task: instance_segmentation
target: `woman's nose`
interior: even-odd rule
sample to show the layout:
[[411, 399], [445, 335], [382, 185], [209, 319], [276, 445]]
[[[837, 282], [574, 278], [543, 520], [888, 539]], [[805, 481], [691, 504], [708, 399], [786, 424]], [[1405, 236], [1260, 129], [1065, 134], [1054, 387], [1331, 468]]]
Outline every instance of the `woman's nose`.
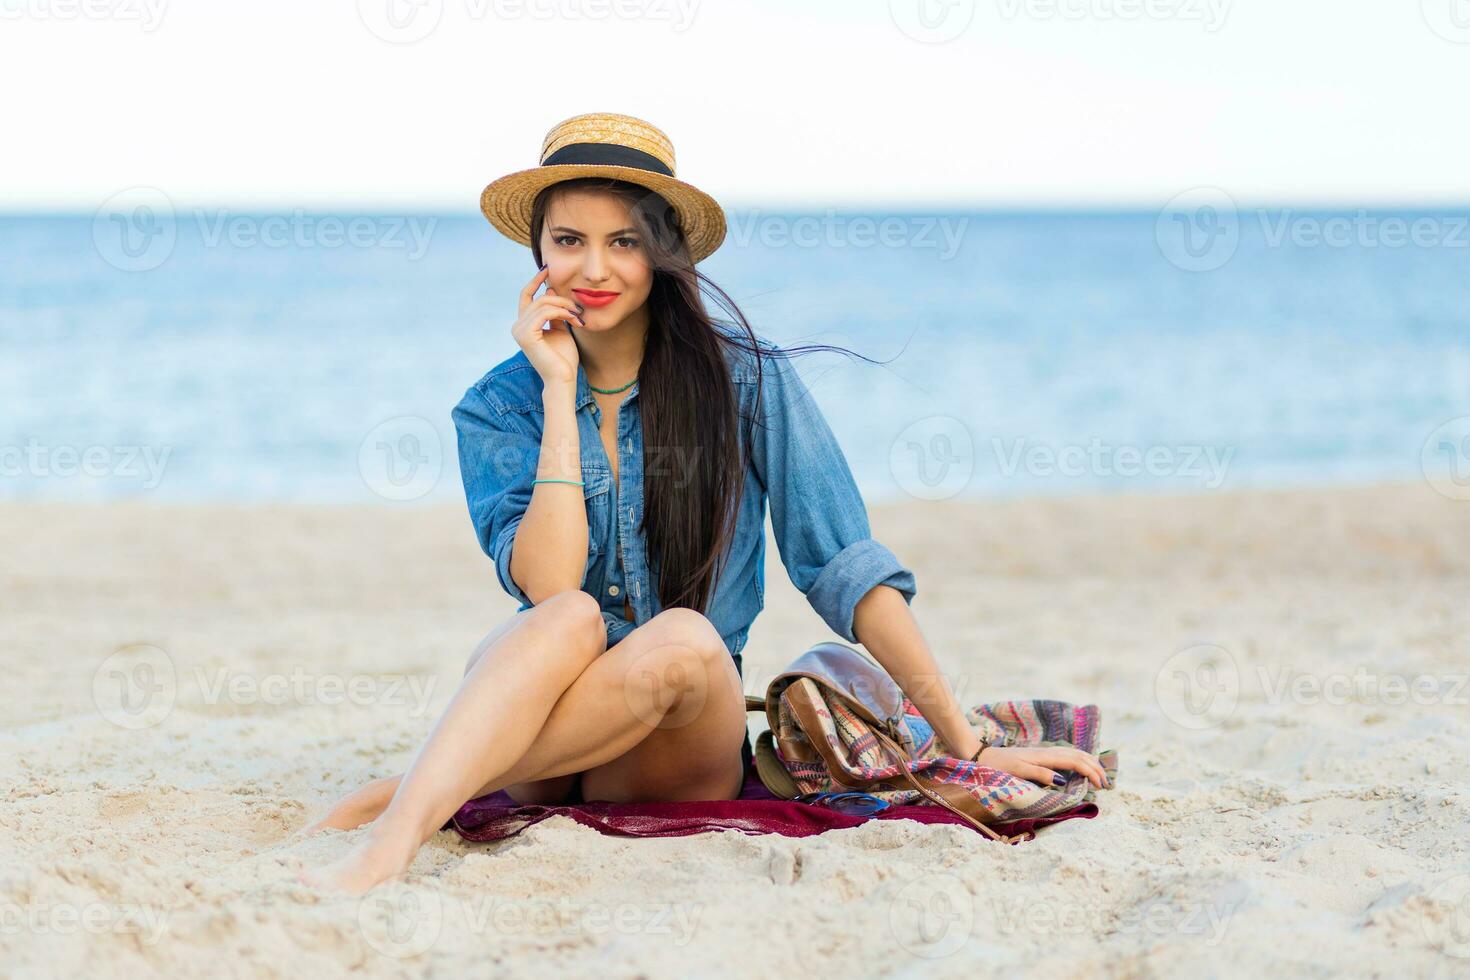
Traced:
[[608, 264], [605, 256], [600, 248], [593, 247], [586, 249], [586, 255], [584, 262], [583, 277], [590, 282], [598, 282], [606, 278]]

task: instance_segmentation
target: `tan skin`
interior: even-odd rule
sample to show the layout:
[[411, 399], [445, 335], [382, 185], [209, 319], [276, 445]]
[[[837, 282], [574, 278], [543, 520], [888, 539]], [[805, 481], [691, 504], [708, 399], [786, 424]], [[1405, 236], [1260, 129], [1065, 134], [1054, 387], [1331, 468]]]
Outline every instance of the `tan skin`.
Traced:
[[[580, 779], [583, 798], [621, 802], [733, 799], [744, 781], [739, 758], [746, 722], [742, 685], [718, 630], [701, 613], [681, 607], [662, 611], [609, 649], [598, 599], [580, 590], [589, 541], [582, 488], [562, 483], [537, 483], [512, 547], [511, 576], [534, 603], [487, 634], [470, 657], [461, 686], [406, 773], [374, 781], [343, 799], [305, 832], [372, 826], [344, 858], [302, 875], [304, 881], [355, 895], [407, 869], [423, 843], [468, 799], [501, 790], [523, 804], [561, 802]], [[646, 301], [654, 278], [625, 205], [611, 195], [575, 191], [551, 204], [540, 242], [546, 265], [522, 290], [512, 335], [543, 380], [545, 419], [537, 478], [582, 480], [574, 400], [579, 363], [595, 387], [616, 388], [636, 377], [648, 328]], [[900, 592], [879, 584], [857, 604], [853, 629], [863, 645], [899, 684], [955, 755], [967, 758], [980, 746]], [[1079, 772], [1100, 788], [1107, 779], [1096, 756], [1073, 748], [991, 748], [980, 754], [982, 764], [1048, 785], [1058, 769]], [[594, 394], [601, 411], [603, 449], [617, 479], [616, 422], [622, 394]], [[619, 292], [610, 306], [584, 308], [572, 291], [579, 288]]]

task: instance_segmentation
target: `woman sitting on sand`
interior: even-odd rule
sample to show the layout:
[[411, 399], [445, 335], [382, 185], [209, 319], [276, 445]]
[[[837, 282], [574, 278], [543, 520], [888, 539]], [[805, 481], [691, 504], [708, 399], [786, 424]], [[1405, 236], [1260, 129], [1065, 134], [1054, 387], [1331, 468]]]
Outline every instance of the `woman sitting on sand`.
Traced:
[[[313, 828], [373, 826], [347, 856], [306, 876], [324, 886], [357, 894], [408, 868], [419, 848], [468, 800], [503, 789], [518, 802], [722, 800], [738, 797], [750, 758], [739, 653], [763, 601], [764, 513], [768, 499], [782, 562], [816, 611], [841, 637], [864, 645], [918, 707], [954, 755], [1039, 782], [1061, 781], [1054, 770], [1074, 770], [1101, 787], [1106, 779], [1097, 757], [1077, 749], [982, 747], [937, 666], [908, 605], [917, 590], [912, 572], [871, 535], [863, 502], [829, 426], [778, 348], [756, 335], [727, 295], [694, 269], [724, 239], [724, 216], [712, 198], [673, 177], [674, 151], [662, 131], [633, 117], [596, 114], [570, 118], [548, 133], [539, 167], [506, 176], [486, 187], [481, 206], [497, 229], [530, 248], [541, 270], [525, 285], [511, 332], [520, 350], [470, 389], [453, 412], [470, 515], [502, 585], [522, 607], [479, 643], [460, 688], [405, 775], [373, 782], [340, 802]], [[745, 332], [711, 320], [698, 290], [702, 281]]]

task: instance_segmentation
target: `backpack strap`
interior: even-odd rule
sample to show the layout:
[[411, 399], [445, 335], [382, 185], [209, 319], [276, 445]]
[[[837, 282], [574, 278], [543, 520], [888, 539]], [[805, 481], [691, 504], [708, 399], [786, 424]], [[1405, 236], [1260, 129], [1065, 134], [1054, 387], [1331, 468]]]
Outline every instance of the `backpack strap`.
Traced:
[[1000, 834], [945, 798], [947, 786], [913, 773], [906, 764], [909, 758], [902, 748], [884, 732], [874, 729], [873, 733], [877, 741], [897, 757], [899, 770], [917, 790], [927, 798], [959, 816], [976, 829], [992, 839], [1007, 843], [1014, 843], [1035, 838], [1034, 832], [1028, 832], [1022, 835], [1010, 836]]

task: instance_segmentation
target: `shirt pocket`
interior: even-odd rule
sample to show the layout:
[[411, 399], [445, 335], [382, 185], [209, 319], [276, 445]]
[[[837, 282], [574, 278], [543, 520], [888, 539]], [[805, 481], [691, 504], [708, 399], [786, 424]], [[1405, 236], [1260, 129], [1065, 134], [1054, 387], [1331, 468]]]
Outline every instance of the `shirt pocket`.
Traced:
[[583, 465], [582, 474], [589, 533], [588, 538], [588, 555], [600, 555], [605, 551], [611, 515], [611, 472], [607, 469]]

